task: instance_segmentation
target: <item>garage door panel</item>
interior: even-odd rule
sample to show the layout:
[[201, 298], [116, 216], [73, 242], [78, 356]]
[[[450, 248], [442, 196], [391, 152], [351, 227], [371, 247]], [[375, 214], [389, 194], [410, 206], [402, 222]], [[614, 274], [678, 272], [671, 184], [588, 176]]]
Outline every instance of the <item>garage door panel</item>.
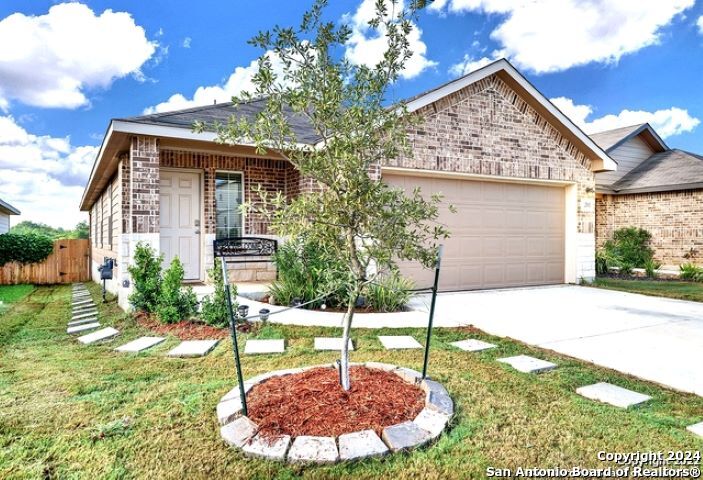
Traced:
[[[443, 242], [445, 247], [439, 286], [444, 290], [457, 290], [562, 283], [564, 275], [564, 188], [558, 187], [439, 178], [427, 178], [384, 174], [384, 181], [411, 192], [418, 185], [425, 196], [436, 192], [444, 195], [439, 221], [451, 231], [451, 237]], [[403, 274], [414, 279], [418, 286], [430, 286], [433, 280], [433, 270], [420, 267], [417, 263], [403, 262], [400, 266]], [[456, 215], [449, 212], [449, 203], [457, 209]]]

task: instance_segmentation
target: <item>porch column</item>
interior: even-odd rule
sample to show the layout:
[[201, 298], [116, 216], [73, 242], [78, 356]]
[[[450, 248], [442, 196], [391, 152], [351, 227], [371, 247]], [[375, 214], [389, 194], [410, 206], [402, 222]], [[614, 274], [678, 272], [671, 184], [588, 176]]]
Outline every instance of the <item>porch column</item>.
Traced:
[[127, 266], [132, 265], [135, 250], [138, 243], [148, 244], [158, 254], [160, 250], [159, 227], [160, 202], [159, 187], [160, 178], [159, 169], [159, 138], [135, 136], [131, 138], [128, 162], [125, 168], [128, 174], [128, 178], [124, 178], [124, 208], [128, 213], [127, 218], [123, 219], [122, 252], [123, 263], [127, 264], [121, 269], [123, 278], [119, 296], [119, 303], [125, 309], [129, 308], [128, 297], [132, 290], [132, 280], [127, 270]]

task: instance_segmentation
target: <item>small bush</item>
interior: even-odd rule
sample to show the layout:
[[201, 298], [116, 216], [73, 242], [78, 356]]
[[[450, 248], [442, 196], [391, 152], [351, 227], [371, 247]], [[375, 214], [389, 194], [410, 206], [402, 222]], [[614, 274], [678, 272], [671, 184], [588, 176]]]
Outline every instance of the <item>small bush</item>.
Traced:
[[0, 266], [13, 261], [25, 264], [39, 263], [45, 260], [53, 251], [53, 240], [47, 236], [33, 233], [20, 234], [12, 233], [0, 234]]
[[390, 312], [402, 310], [408, 302], [412, 294], [409, 290], [414, 289], [414, 283], [409, 279], [402, 277], [396, 270], [390, 274], [379, 278], [378, 281], [368, 286], [365, 293], [367, 304], [377, 311], [386, 312]]
[[656, 270], [657, 270], [661, 267], [661, 263], [657, 262], [652, 259], [650, 259], [645, 262], [644, 266], [647, 278], [652, 278], [652, 279], [656, 278]]
[[619, 268], [621, 274], [630, 274], [633, 268], [645, 268], [647, 263], [652, 261], [653, 251], [649, 246], [651, 235], [647, 230], [635, 227], [627, 227], [616, 230], [613, 235], [613, 238], [605, 243], [596, 260], [596, 268], [601, 270], [603, 273], [607, 273], [608, 268], [613, 267]]
[[129, 266], [128, 270], [132, 278], [133, 284], [133, 292], [129, 297], [129, 302], [136, 310], [150, 313], [155, 312], [158, 304], [161, 286], [162, 256], [157, 256], [155, 252], [148, 244], [138, 243], [135, 250], [134, 259], [134, 264]]
[[[223, 279], [223, 274], [222, 270], [218, 265], [208, 271], [208, 275], [214, 286], [214, 291], [212, 296], [205, 296], [202, 301], [201, 316], [202, 320], [207, 324], [219, 327], [223, 327], [229, 325], [229, 314], [227, 304], [227, 297]], [[236, 298], [236, 285], [230, 285], [230, 289], [232, 297], [233, 310], [237, 310], [237, 304], [234, 299]]]
[[197, 298], [191, 287], [182, 288], [182, 284], [184, 276], [184, 270], [182, 264], [176, 256], [172, 261], [168, 269], [164, 272], [156, 312], [160, 320], [164, 323], [174, 323], [192, 317], [196, 312], [197, 302]]
[[703, 282], [703, 267], [699, 267], [692, 263], [687, 263], [680, 266], [680, 278], [683, 280], [689, 280], [699, 282]]
[[314, 244], [301, 239], [295, 239], [283, 244], [274, 256], [274, 261], [277, 265], [279, 278], [268, 287], [272, 303], [280, 305], [288, 305], [296, 298], [304, 302], [311, 301], [333, 291], [333, 293], [311, 304], [310, 308], [319, 307], [323, 302], [332, 307], [342, 306], [348, 296], [344, 291], [344, 287], [349, 284], [346, 264], [339, 259], [331, 257], [321, 250]]

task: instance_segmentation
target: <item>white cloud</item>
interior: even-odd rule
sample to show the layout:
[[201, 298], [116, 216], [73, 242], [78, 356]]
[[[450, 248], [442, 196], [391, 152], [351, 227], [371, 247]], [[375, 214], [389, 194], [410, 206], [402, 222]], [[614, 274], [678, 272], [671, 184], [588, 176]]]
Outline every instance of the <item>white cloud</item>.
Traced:
[[[383, 55], [387, 48], [387, 39], [384, 31], [371, 28], [367, 23], [375, 17], [375, 0], [363, 0], [353, 15], [348, 14], [344, 16], [344, 20], [349, 22], [352, 29], [352, 35], [348, 42], [345, 55], [351, 64], [373, 66], [382, 60]], [[421, 40], [422, 32], [414, 23], [408, 38], [409, 47], [413, 54], [407, 61], [401, 77], [408, 79], [416, 77], [426, 69], [436, 66], [437, 63], [427, 58], [427, 45]], [[395, 9], [402, 9], [404, 4], [401, 0], [396, 4]]]
[[588, 134], [637, 124], [648, 123], [664, 138], [692, 131], [700, 124], [700, 120], [690, 115], [687, 110], [676, 107], [651, 112], [640, 110], [623, 110], [617, 114], [610, 114], [590, 120], [587, 119], [593, 114], [593, 107], [589, 105], [583, 105], [575, 104], [572, 99], [564, 97], [559, 97], [550, 99], [559, 109]]
[[56, 226], [73, 227], [77, 222], [86, 218], [85, 214], [78, 211], [78, 205], [87, 179], [98, 151], [98, 147], [88, 146], [73, 147], [69, 138], [45, 136], [31, 134], [10, 116], [0, 116], [0, 190], [4, 199], [23, 211], [20, 220], [38, 221]]
[[660, 42], [662, 28], [670, 23], [674, 17], [693, 5], [695, 0], [636, 0], [439, 0], [430, 5], [430, 10], [453, 13], [470, 12], [501, 15], [499, 23], [491, 34], [491, 38], [501, 46], [496, 55], [508, 58], [519, 67], [537, 73], [555, 72], [594, 62], [609, 64], [616, 62], [623, 56]]
[[[181, 93], [173, 94], [169, 99], [154, 106], [147, 107], [143, 113], [147, 114], [158, 113], [212, 104], [216, 101], [218, 103], [231, 101], [232, 96], [238, 95], [245, 91], [253, 91], [255, 87], [252, 80], [258, 69], [258, 60], [253, 60], [247, 67], [237, 67], [227, 80], [219, 84], [198, 87], [190, 98]], [[282, 76], [282, 64], [270, 51], [265, 55], [269, 55], [274, 73]]]
[[700, 33], [703, 35], [703, 15], [699, 17], [697, 21], [697, 25]]
[[191, 48], [192, 38], [190, 37], [185, 37], [182, 43], [182, 47], [187, 49], [190, 48]]
[[467, 54], [463, 57], [462, 61], [451, 66], [449, 70], [450, 74], [457, 76], [462, 76], [467, 74], [493, 62], [497, 58], [482, 57], [477, 59]]
[[85, 90], [92, 88], [106, 88], [116, 79], [131, 75], [143, 79], [140, 68], [156, 51], [157, 44], [147, 39], [143, 28], [137, 25], [129, 13], [106, 10], [98, 16], [88, 7], [80, 3], [62, 3], [51, 7], [46, 15], [27, 16], [18, 12], [0, 20], [0, 109], [7, 110], [9, 100], [18, 100], [31, 106], [73, 108], [89, 104]]

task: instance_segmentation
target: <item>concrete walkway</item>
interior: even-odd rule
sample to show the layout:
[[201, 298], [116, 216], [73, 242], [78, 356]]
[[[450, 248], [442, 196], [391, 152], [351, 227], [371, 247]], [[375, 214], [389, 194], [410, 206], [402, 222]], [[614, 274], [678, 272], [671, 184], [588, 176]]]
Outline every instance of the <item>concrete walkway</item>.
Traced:
[[[546, 287], [439, 294], [436, 308], [435, 327], [452, 327], [473, 325], [491, 334], [503, 337], [509, 337], [681, 390], [703, 395], [703, 308], [703, 303], [675, 300], [579, 286], [553, 286]], [[423, 295], [412, 299], [409, 312], [355, 315], [354, 326], [358, 328], [405, 327], [426, 327], [429, 296]], [[334, 312], [315, 312], [297, 309], [269, 317], [271, 322], [294, 325], [341, 326], [342, 314]], [[241, 297], [237, 300], [250, 306], [250, 314], [256, 315], [260, 308], [268, 308], [274, 312], [281, 309]]]

